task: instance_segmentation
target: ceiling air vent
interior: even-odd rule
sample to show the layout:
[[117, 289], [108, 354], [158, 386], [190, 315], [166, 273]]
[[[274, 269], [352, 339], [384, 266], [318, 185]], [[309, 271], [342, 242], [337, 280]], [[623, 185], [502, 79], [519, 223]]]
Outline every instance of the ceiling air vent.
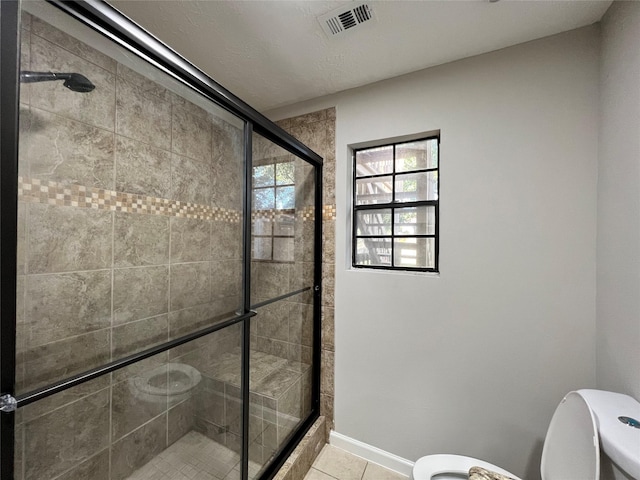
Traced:
[[320, 24], [327, 36], [331, 37], [344, 32], [372, 19], [373, 17], [373, 12], [370, 6], [366, 3], [358, 4], [354, 7], [351, 6], [341, 7], [324, 15], [317, 17]]

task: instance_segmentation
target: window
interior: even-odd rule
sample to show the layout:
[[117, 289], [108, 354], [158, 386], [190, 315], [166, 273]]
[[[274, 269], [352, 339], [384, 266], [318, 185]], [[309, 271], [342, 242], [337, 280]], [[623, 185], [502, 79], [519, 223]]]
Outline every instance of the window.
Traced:
[[421, 139], [354, 150], [353, 203], [353, 266], [359, 268], [371, 268], [438, 272], [439, 152], [439, 135]]
[[295, 192], [294, 164], [291, 160], [260, 165], [253, 167], [253, 205], [252, 212], [254, 216], [252, 236], [253, 260], [261, 260], [283, 262], [292, 262], [294, 253]]

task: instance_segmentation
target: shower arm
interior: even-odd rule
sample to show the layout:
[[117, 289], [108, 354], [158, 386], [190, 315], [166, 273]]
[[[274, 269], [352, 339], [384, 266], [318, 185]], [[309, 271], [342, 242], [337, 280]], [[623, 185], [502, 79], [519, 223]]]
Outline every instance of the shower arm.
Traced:
[[20, 81], [23, 83], [33, 83], [49, 81], [62, 80], [68, 80], [71, 74], [65, 73], [44, 72], [26, 71], [22, 71], [20, 74]]

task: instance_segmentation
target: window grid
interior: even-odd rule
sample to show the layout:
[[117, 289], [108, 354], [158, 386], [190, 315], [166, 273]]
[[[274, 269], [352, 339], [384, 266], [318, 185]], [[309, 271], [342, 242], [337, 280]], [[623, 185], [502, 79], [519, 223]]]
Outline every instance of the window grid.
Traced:
[[[352, 267], [357, 268], [438, 272], [439, 250], [439, 226], [440, 164], [440, 142], [439, 135], [411, 140], [354, 150], [353, 159], [353, 204]], [[437, 147], [437, 167], [417, 168], [413, 170], [397, 171], [397, 146], [417, 142], [435, 140]], [[434, 239], [434, 249], [433, 267], [427, 267], [400, 265], [396, 265], [396, 240], [404, 238], [427, 239]], [[398, 200], [396, 180], [405, 176], [431, 172], [437, 172], [436, 189], [437, 195], [435, 199], [404, 201]], [[414, 233], [404, 234], [396, 231], [396, 211], [404, 209], [416, 208], [419, 207], [433, 207], [434, 226], [433, 233], [418, 234]], [[368, 175], [364, 174], [359, 175], [357, 169], [357, 160], [359, 152], [385, 147], [392, 147], [391, 172], [376, 173]], [[368, 180], [386, 177], [391, 177], [391, 201], [382, 203], [358, 204], [358, 180]], [[358, 240], [389, 240], [389, 257], [390, 265], [374, 265], [357, 263]], [[358, 232], [358, 224], [359, 212], [372, 212], [390, 210], [390, 219], [391, 235], [366, 235]]]
[[267, 185], [253, 186], [252, 189], [254, 193], [261, 191], [269, 190], [273, 190], [273, 209], [269, 209], [255, 208], [255, 203], [253, 212], [261, 212], [273, 210], [274, 215], [270, 234], [259, 234], [252, 231], [252, 239], [259, 239], [263, 238], [270, 239], [270, 250], [268, 258], [256, 258], [255, 241], [252, 242], [253, 248], [252, 261], [264, 262], [293, 263], [293, 260], [281, 260], [274, 258], [276, 239], [280, 239], [295, 238], [294, 232], [289, 235], [285, 234], [276, 234], [276, 225], [278, 216], [286, 215], [292, 218], [295, 216], [295, 208], [278, 209], [278, 189], [285, 187], [293, 187], [295, 192], [295, 183], [278, 183], [276, 176], [276, 170], [279, 164], [289, 163], [275, 160], [269, 163], [254, 166], [253, 169], [255, 179], [255, 172], [257, 168], [267, 166], [273, 166], [274, 172], [273, 179], [271, 183]]

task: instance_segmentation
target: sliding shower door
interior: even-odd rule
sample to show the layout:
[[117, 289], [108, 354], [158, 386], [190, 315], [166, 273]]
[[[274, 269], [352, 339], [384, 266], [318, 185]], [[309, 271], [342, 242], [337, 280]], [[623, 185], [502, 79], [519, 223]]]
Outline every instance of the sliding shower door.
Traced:
[[[235, 479], [270, 478], [318, 414], [319, 269], [320, 158], [108, 6], [33, 1], [16, 10], [16, 2], [2, 2], [3, 75], [1, 88], [3, 128], [1, 185], [2, 277], [0, 436], [2, 478], [21, 480]], [[5, 63], [11, 43], [19, 53], [19, 69], [12, 70]], [[13, 128], [5, 128], [13, 110], [17, 120]]]
[[251, 416], [249, 425], [251, 465], [258, 469], [267, 463], [311, 413], [312, 397], [312, 377], [315, 297], [314, 293], [315, 215], [315, 171], [313, 167], [259, 135], [254, 135], [252, 157], [251, 252], [251, 303], [257, 314], [251, 321]]

